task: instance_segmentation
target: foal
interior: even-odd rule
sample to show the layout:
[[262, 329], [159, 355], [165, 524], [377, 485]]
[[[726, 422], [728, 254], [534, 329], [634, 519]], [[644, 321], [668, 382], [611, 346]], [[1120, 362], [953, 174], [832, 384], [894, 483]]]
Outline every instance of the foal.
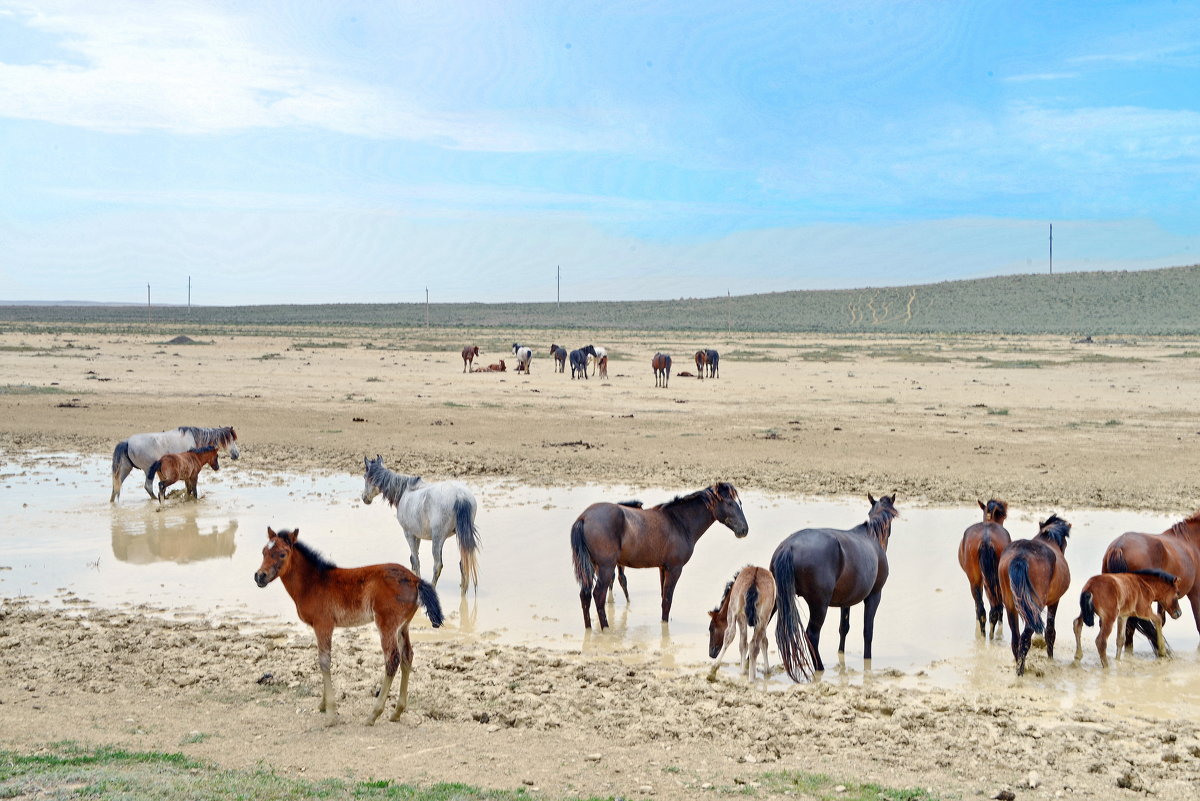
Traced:
[[1115, 624], [1117, 632], [1116, 653], [1120, 656], [1122, 646], [1121, 639], [1125, 621], [1131, 617], [1149, 621], [1155, 629], [1155, 651], [1160, 658], [1167, 655], [1166, 643], [1162, 633], [1163, 618], [1150, 608], [1155, 601], [1174, 619], [1182, 615], [1178, 599], [1178, 580], [1174, 575], [1158, 569], [1147, 569], [1128, 573], [1106, 573], [1094, 576], [1085, 583], [1080, 596], [1080, 615], [1073, 623], [1077, 646], [1074, 660], [1082, 659], [1081, 631], [1082, 625], [1093, 626], [1096, 617], [1100, 617], [1100, 630], [1096, 643], [1102, 667], [1108, 667], [1106, 652], [1107, 640]]
[[[720, 604], [710, 612], [710, 657], [716, 660], [709, 673], [709, 679], [714, 680], [724, 654], [732, 643], [736, 632], [739, 637], [740, 666], [745, 668], [748, 680], [753, 680], [759, 652], [763, 657], [763, 675], [765, 679], [769, 672], [767, 637], [768, 625], [775, 612], [775, 582], [769, 570], [749, 565], [740, 570], [726, 586]], [[747, 631], [752, 628], [753, 632], [748, 650]]]
[[442, 626], [443, 616], [436, 589], [400, 564], [379, 564], [354, 568], [340, 568], [298, 540], [299, 530], [275, 532], [268, 526], [262, 564], [253, 577], [258, 587], [265, 587], [278, 576], [295, 603], [299, 618], [312, 627], [316, 636], [323, 689], [319, 711], [326, 715], [326, 726], [337, 722], [336, 702], [331, 680], [331, 651], [333, 628], [365, 625], [374, 620], [380, 634], [385, 661], [383, 680], [378, 699], [365, 724], [372, 726], [384, 710], [397, 667], [402, 671], [399, 697], [391, 720], [396, 721], [406, 708], [413, 653], [408, 627], [420, 603], [434, 628]]
[[147, 474], [147, 484], [151, 484], [156, 474], [160, 477], [158, 488], [158, 498], [160, 505], [165, 497], [165, 488], [180, 480], [185, 481], [186, 495], [198, 500], [197, 486], [198, 474], [206, 464], [215, 471], [219, 470], [217, 450], [213, 445], [201, 448], [194, 448], [182, 453], [167, 454], [152, 464]]

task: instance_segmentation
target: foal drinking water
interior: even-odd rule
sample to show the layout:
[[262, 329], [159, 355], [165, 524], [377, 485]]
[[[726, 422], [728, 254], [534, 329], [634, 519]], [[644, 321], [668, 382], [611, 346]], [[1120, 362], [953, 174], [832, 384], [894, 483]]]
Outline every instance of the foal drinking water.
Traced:
[[[726, 585], [723, 596], [717, 608], [710, 612], [710, 657], [716, 660], [709, 673], [709, 680], [715, 679], [723, 655], [732, 643], [736, 633], [739, 638], [740, 666], [745, 668], [748, 679], [753, 680], [759, 652], [764, 657], [763, 677], [768, 676], [767, 636], [768, 624], [775, 611], [775, 582], [769, 570], [748, 565], [735, 574], [734, 579]], [[751, 628], [752, 633], [748, 650], [747, 633]]]
[[197, 485], [198, 475], [204, 466], [208, 465], [215, 471], [219, 470], [217, 450], [213, 445], [201, 448], [195, 448], [183, 453], [168, 454], [152, 464], [147, 473], [147, 481], [151, 483], [157, 474], [160, 479], [158, 485], [158, 499], [161, 505], [164, 498], [165, 488], [180, 480], [185, 481], [186, 495], [198, 500]]
[[319, 711], [326, 715], [326, 726], [337, 722], [336, 702], [331, 680], [331, 649], [333, 628], [359, 626], [374, 621], [380, 633], [385, 662], [381, 689], [367, 725], [373, 725], [384, 710], [397, 667], [402, 671], [399, 697], [391, 720], [396, 721], [407, 706], [408, 685], [413, 655], [408, 627], [420, 603], [434, 628], [442, 626], [443, 616], [435, 588], [400, 564], [379, 564], [354, 568], [339, 568], [298, 540], [299, 530], [276, 532], [268, 528], [262, 564], [253, 577], [258, 587], [265, 587], [278, 576], [295, 603], [299, 618], [312, 627], [316, 636], [323, 687]]
[[1117, 657], [1122, 649], [1123, 622], [1132, 617], [1147, 621], [1155, 628], [1155, 651], [1159, 657], [1167, 655], [1166, 643], [1162, 633], [1163, 618], [1152, 610], [1151, 604], [1156, 602], [1175, 619], [1182, 615], [1178, 599], [1178, 580], [1174, 575], [1158, 569], [1147, 569], [1129, 573], [1106, 573], [1094, 576], [1085, 583], [1080, 598], [1080, 615], [1073, 624], [1077, 646], [1074, 660], [1082, 659], [1081, 631], [1082, 625], [1093, 626], [1096, 617], [1100, 617], [1100, 630], [1096, 643], [1102, 667], [1108, 667], [1106, 651], [1107, 640], [1115, 625], [1117, 633]]

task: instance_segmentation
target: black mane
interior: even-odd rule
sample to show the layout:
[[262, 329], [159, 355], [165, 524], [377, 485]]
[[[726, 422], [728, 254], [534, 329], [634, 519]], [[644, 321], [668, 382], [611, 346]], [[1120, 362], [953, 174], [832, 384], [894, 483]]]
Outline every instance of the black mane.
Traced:
[[[338, 566], [322, 554], [305, 543], [297, 540], [293, 544], [293, 549], [306, 559], [317, 571], [319, 575], [323, 575]], [[282, 534], [290, 532], [279, 532]]]
[[1055, 542], [1061, 551], [1065, 549], [1066, 541], [1070, 533], [1071, 524], [1067, 521], [1052, 513], [1041, 525], [1038, 536], [1042, 536]]

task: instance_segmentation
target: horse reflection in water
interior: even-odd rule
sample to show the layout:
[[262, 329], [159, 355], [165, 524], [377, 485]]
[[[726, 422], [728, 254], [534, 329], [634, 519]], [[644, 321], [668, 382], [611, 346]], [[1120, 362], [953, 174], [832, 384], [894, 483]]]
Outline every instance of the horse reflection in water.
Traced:
[[177, 515], [169, 512], [150, 514], [114, 514], [111, 523], [111, 542], [113, 554], [118, 560], [132, 564], [147, 564], [157, 562], [174, 562], [182, 564], [210, 559], [232, 557], [236, 549], [237, 520], [230, 520], [224, 528], [213, 525], [203, 532], [195, 514], [183, 511]]

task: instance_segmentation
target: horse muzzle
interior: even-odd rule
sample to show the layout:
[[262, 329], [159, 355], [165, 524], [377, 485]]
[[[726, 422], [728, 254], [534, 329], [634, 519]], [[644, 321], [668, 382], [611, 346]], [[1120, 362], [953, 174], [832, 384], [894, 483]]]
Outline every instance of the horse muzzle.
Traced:
[[748, 534], [748, 525], [744, 520], [740, 521], [734, 520], [725, 520], [724, 525], [734, 532], [736, 538], [745, 538]]
[[373, 498], [373, 496], [369, 496], [364, 493], [361, 497], [364, 504], [371, 505]]
[[1172, 619], [1177, 619], [1182, 615], [1182, 610], [1180, 606], [1177, 606], [1172, 609], [1168, 609], [1168, 613]]
[[265, 588], [270, 582], [270, 580], [265, 573], [259, 572], [254, 573], [254, 582], [261, 588]]

